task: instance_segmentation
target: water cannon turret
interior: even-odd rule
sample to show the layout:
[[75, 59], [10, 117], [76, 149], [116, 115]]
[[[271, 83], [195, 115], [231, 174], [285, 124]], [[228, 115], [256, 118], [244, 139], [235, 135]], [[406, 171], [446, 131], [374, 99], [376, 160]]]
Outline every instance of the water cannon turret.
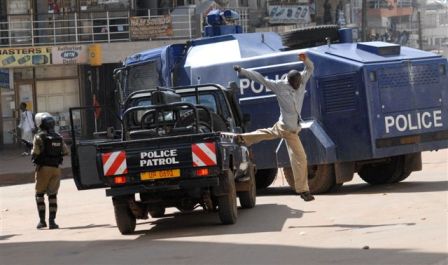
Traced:
[[208, 25], [204, 29], [204, 36], [209, 37], [231, 34], [242, 33], [242, 29], [240, 25], [236, 24], [240, 17], [239, 13], [233, 10], [226, 10], [222, 11], [217, 9], [215, 9], [208, 12], [206, 20]]

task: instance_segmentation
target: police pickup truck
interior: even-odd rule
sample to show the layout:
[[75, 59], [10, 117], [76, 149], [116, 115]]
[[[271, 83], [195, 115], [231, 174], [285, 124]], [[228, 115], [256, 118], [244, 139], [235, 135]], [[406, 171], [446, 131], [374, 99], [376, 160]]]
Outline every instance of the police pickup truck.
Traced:
[[248, 117], [242, 115], [233, 90], [212, 84], [201, 85], [138, 91], [128, 95], [123, 105], [123, 113], [119, 116], [110, 112], [109, 117], [119, 121], [119, 126], [109, 127], [104, 131], [92, 131], [87, 128], [81, 128], [82, 120], [88, 124], [90, 119], [94, 124], [94, 128], [103, 127], [96, 119], [98, 115], [106, 115], [107, 111], [106, 107], [83, 107], [70, 109], [73, 144], [72, 149], [72, 166], [75, 182], [79, 190], [103, 187], [107, 187], [106, 195], [112, 197], [116, 221], [119, 230], [123, 235], [135, 231], [136, 219], [146, 219], [149, 213], [153, 219], [164, 216], [166, 207], [175, 207], [182, 212], [189, 212], [200, 206], [207, 211], [217, 211], [222, 224], [234, 224], [237, 218], [237, 196], [242, 208], [253, 208], [256, 200], [255, 165], [252, 163], [249, 148], [238, 145], [219, 132], [244, 132]]

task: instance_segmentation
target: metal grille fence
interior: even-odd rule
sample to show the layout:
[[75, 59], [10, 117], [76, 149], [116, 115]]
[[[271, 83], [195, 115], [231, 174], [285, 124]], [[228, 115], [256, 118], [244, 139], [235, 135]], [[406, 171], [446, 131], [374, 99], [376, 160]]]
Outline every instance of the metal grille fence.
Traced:
[[[121, 42], [132, 41], [130, 31], [131, 22], [130, 24], [131, 17], [135, 17], [147, 19], [163, 18], [166, 15], [150, 15], [164, 13], [171, 16], [172, 30], [172, 34], [149, 37], [148, 40], [175, 39], [191, 39], [201, 36], [202, 26], [202, 20], [199, 15], [195, 15], [195, 10], [191, 8], [187, 8], [183, 12], [171, 13], [152, 10], [140, 10], [118, 11], [70, 13], [52, 14], [42, 14], [12, 15], [7, 16], [7, 21], [0, 22], [0, 47], [34, 46], [37, 45], [53, 45], [114, 42]], [[239, 9], [241, 18], [238, 23], [243, 27], [243, 32], [247, 32], [247, 9]]]

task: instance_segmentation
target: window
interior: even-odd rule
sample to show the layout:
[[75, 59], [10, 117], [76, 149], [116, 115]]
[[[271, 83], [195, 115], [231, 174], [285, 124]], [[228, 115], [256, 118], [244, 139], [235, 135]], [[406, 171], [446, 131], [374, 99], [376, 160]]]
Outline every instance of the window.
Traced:
[[[207, 95], [200, 95], [199, 98], [199, 104], [207, 107], [212, 111], [216, 113], [217, 111], [217, 106], [216, 101], [213, 95], [209, 94], [205, 94]], [[185, 96], [187, 97], [182, 97], [182, 102], [188, 102], [186, 103], [196, 104], [196, 97], [194, 96]]]
[[447, 26], [448, 24], [448, 11], [444, 13], [439, 13], [439, 25], [443, 25]]

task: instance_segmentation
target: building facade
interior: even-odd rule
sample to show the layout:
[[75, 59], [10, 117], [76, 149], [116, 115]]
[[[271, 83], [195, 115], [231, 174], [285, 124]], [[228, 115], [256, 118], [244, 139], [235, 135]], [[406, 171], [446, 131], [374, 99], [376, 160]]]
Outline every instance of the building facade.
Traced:
[[[155, 48], [174, 43], [185, 43], [187, 40], [201, 36], [205, 15], [213, 8], [233, 8], [240, 12], [241, 18], [239, 22], [245, 32], [272, 30], [279, 31], [310, 25], [333, 24], [361, 28], [362, 0], [225, 0], [217, 1], [195, 0], [0, 0], [0, 148], [17, 143], [15, 132], [20, 114], [17, 107], [24, 101], [33, 112], [49, 112], [54, 115], [57, 121], [57, 130], [67, 136], [69, 128], [68, 114], [69, 108], [96, 103], [104, 105], [112, 104], [115, 85], [111, 77], [114, 68], [118, 67], [127, 56], [146, 49]], [[368, 33], [374, 39], [410, 44], [411, 37], [403, 33], [392, 38], [385, 37], [384, 33], [403, 32], [409, 31], [415, 36], [416, 28], [416, 6], [413, 0], [368, 0]], [[430, 8], [424, 11], [434, 15], [425, 16], [425, 26], [424, 35], [430, 48], [444, 47], [447, 42], [447, 11]]]

